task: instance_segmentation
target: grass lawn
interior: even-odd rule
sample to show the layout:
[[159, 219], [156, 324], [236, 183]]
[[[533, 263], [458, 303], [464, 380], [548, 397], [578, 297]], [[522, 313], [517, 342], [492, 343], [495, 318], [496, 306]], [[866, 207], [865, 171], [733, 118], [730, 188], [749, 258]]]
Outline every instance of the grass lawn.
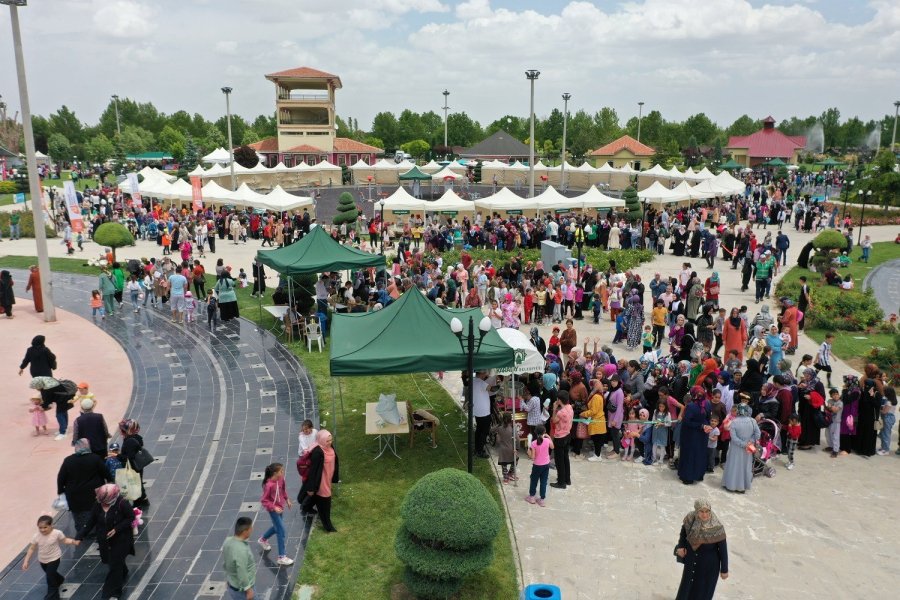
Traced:
[[[308, 370], [319, 396], [321, 420], [332, 431], [337, 418], [337, 445], [341, 458], [341, 485], [336, 488], [333, 519], [339, 533], [327, 535], [317, 526], [310, 538], [299, 580], [300, 584], [316, 586], [316, 599], [344, 599], [357, 597], [392, 598], [392, 586], [401, 581], [403, 567], [394, 553], [394, 539], [400, 522], [399, 509], [406, 492], [420, 477], [443, 467], [466, 469], [466, 435], [463, 415], [443, 388], [427, 374], [372, 377], [350, 377], [339, 379], [343, 389], [343, 417], [332, 414], [328, 351], [308, 353], [298, 341], [290, 346]], [[441, 420], [437, 449], [431, 449], [427, 434], [417, 436], [414, 448], [410, 449], [406, 438], [398, 438], [399, 460], [388, 454], [374, 462], [377, 446], [375, 439], [364, 435], [365, 403], [376, 401], [380, 392], [397, 394], [398, 399], [411, 401], [415, 408], [426, 408]], [[495, 542], [495, 557], [488, 569], [467, 581], [459, 595], [459, 599], [516, 598], [519, 592], [518, 578], [506, 521]], [[261, 320], [257, 300], [250, 297], [251, 288], [237, 290], [241, 315], [268, 329], [275, 321], [263, 310]], [[492, 463], [476, 458], [475, 473], [497, 501], [501, 502]], [[86, 266], [81, 259], [50, 259], [53, 271], [96, 275], [98, 268]], [[25, 268], [37, 261], [34, 257], [0, 256], [0, 267]], [[208, 288], [214, 280], [208, 276]]]
[[[837, 333], [833, 347], [833, 353], [859, 371], [866, 362], [865, 358], [874, 347], [894, 348], [894, 334], [884, 333], [846, 332], [842, 331]], [[853, 255], [854, 261], [846, 269], [839, 269], [842, 275], [851, 274], [856, 285], [860, 290], [866, 276], [880, 264], [900, 258], [900, 245], [889, 242], [881, 242], [873, 244], [869, 263], [857, 262], [862, 250], [854, 246]], [[817, 275], [798, 266], [789, 270], [781, 281], [796, 282], [800, 276], [807, 275], [811, 285], [817, 285]], [[810, 328], [805, 330], [809, 337], [820, 343], [824, 340], [827, 330]]]
[[[56, 187], [63, 188], [64, 181], [71, 180], [70, 171], [65, 170], [61, 172], [61, 179], [44, 179], [43, 186], [45, 190], [51, 187]], [[98, 181], [92, 178], [80, 179], [76, 182], [76, 190], [81, 191], [88, 187], [95, 187]], [[14, 203], [14, 194], [0, 194], [0, 206]], [[26, 202], [30, 202], [30, 193], [26, 193]]]

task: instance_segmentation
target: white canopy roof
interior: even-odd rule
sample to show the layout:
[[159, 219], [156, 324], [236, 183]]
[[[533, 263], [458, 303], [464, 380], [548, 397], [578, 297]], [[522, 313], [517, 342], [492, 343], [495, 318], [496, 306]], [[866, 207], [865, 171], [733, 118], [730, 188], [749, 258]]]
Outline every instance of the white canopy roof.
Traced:
[[640, 172], [639, 176], [644, 177], [671, 178], [671, 173], [658, 164], [656, 164], [649, 169]]
[[404, 158], [400, 163], [395, 163], [394, 168], [400, 173], [404, 173], [416, 166], [415, 163], [410, 161]]
[[219, 147], [212, 152], [203, 157], [202, 160], [203, 162], [212, 163], [226, 163], [230, 161], [230, 153], [226, 149]]
[[233, 193], [231, 191], [224, 188], [214, 181], [209, 181], [201, 188], [202, 195], [204, 202], [229, 203], [231, 202]]
[[405, 188], [401, 186], [396, 191], [386, 198], [375, 203], [376, 210], [380, 210], [382, 206], [386, 210], [396, 210], [425, 211], [430, 203], [416, 198], [407, 192]]
[[204, 169], [198, 164], [193, 170], [188, 173], [188, 176], [201, 176], [201, 177], [206, 173]]
[[712, 180], [718, 186], [726, 190], [728, 194], [736, 194], [743, 193], [746, 187], [743, 182], [735, 178], [729, 173], [727, 171], [723, 171]]
[[663, 185], [658, 181], [654, 181], [649, 187], [638, 192], [638, 197], [645, 202], [666, 202], [671, 195], [671, 190], [667, 187]]
[[[305, 161], [301, 161], [300, 163], [294, 166], [289, 168], [289, 172], [300, 172], [309, 171], [315, 168], [309, 165]], [[367, 167], [369, 165], [363, 165]]]
[[445, 178], [458, 179], [462, 177], [461, 175], [451, 170], [447, 167], [446, 167], [432, 175], [432, 180], [437, 181], [444, 180]]
[[632, 174], [637, 172], [631, 165], [630, 163], [626, 163], [623, 167], [617, 170], [622, 173], [627, 173]]
[[548, 171], [549, 170], [547, 166], [540, 160], [538, 160], [538, 161], [534, 166], [534, 171], [536, 172], [540, 172], [544, 173]]
[[265, 196], [254, 191], [245, 183], [242, 183], [236, 191], [231, 195], [231, 203], [237, 205], [251, 207], [264, 205], [264, 200]]
[[550, 184], [546, 190], [533, 199], [537, 201], [539, 210], [574, 209], [578, 203], [571, 198], [569, 198], [560, 193]]
[[595, 186], [591, 186], [585, 193], [572, 199], [579, 203], [581, 209], [600, 208], [604, 208], [625, 207], [625, 200], [614, 198], [606, 195], [599, 191]]
[[468, 168], [464, 165], [460, 164], [457, 160], [452, 161], [443, 168], [449, 169], [455, 172], [460, 173], [465, 173]]
[[611, 174], [620, 172], [619, 170], [612, 166], [607, 162], [605, 162], [599, 167], [595, 169], [599, 173], [606, 173]]
[[438, 163], [432, 160], [425, 165], [420, 167], [420, 171], [421, 170], [426, 173], [435, 173], [441, 170], [443, 168]]
[[513, 164], [507, 167], [508, 169], [516, 171], [527, 171], [530, 169], [529, 168], [519, 161], [515, 161]]
[[[373, 167], [360, 159], [355, 163], [349, 167], [351, 170], [362, 169], [370, 169]], [[305, 164], [304, 162], [300, 164]]]
[[504, 169], [508, 168], [508, 164], [495, 159], [493, 160], [482, 163], [482, 167], [483, 169], [487, 168], [492, 169]]
[[311, 168], [323, 171], [327, 170], [334, 171], [340, 171], [341, 167], [331, 163], [326, 160], [322, 160], [313, 167]]
[[516, 329], [503, 327], [496, 330], [505, 343], [515, 350], [515, 362], [513, 366], [495, 369], [497, 374], [526, 374], [544, 371], [544, 359], [532, 343], [526, 334]]
[[674, 179], [683, 180], [684, 178], [684, 174], [677, 169], [677, 167], [673, 166], [668, 172], [671, 178]]
[[384, 159], [379, 159], [371, 168], [377, 170], [381, 170], [396, 171], [396, 164], [388, 161]]
[[250, 172], [257, 173], [266, 173], [270, 171], [262, 162], [258, 162], [257, 164], [247, 170]]
[[496, 194], [474, 201], [475, 206], [480, 209], [491, 211], [522, 210], [534, 210], [538, 208], [538, 203], [536, 198], [523, 198], [505, 187], [502, 187]]
[[[585, 162], [578, 166], [579, 167], [574, 167], [573, 170], [592, 173], [599, 171], [587, 162]], [[567, 163], [567, 169], [569, 166]]]
[[466, 200], [460, 197], [452, 190], [447, 190], [438, 200], [432, 201], [426, 201], [426, 206], [425, 210], [430, 211], [441, 211], [476, 212], [476, 206], [472, 201]]
[[705, 165], [703, 169], [695, 174], [696, 179], [702, 181], [702, 180], [711, 179], [716, 176], [711, 172], [709, 170]]
[[289, 211], [300, 207], [313, 205], [313, 198], [307, 197], [295, 196], [285, 191], [280, 185], [276, 185], [271, 192], [265, 195], [262, 199], [261, 204], [255, 206], [269, 209], [277, 211]]
[[202, 177], [210, 177], [219, 176], [230, 172], [230, 168], [226, 168], [222, 165], [218, 163], [214, 163], [211, 167], [203, 172]]
[[191, 200], [193, 196], [193, 193], [191, 184], [182, 179], [177, 179], [175, 183], [170, 186], [169, 192], [170, 196], [169, 197], [180, 200]]
[[270, 169], [270, 172], [275, 173], [284, 173], [289, 172], [289, 169], [283, 162], [279, 161], [277, 165]]

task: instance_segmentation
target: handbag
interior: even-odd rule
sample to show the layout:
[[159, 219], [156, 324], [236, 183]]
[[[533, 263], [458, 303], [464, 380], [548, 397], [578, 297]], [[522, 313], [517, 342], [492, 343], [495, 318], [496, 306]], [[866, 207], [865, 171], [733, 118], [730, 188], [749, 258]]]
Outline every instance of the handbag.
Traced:
[[135, 454], [131, 461], [136, 471], [142, 471], [153, 462], [156, 460], [144, 447], [141, 447]]
[[822, 411], [817, 410], [813, 413], [814, 423], [816, 428], [821, 429], [826, 428], [828, 425], [825, 415]]
[[684, 564], [685, 560], [683, 557], [679, 556], [678, 551], [681, 548], [677, 545], [676, 545], [673, 551], [673, 553], [675, 557], [677, 563]]
[[59, 494], [59, 496], [53, 500], [52, 505], [53, 510], [60, 510], [65, 511], [69, 510], [68, 502], [65, 494]]
[[576, 438], [580, 440], [585, 440], [590, 437], [588, 433], [588, 427], [586, 423], [580, 422], [576, 424]]
[[128, 500], [132, 501], [141, 497], [142, 493], [142, 488], [141, 479], [139, 473], [130, 467], [127, 461], [125, 467], [116, 470], [115, 477], [115, 484], [119, 487], [121, 495]]

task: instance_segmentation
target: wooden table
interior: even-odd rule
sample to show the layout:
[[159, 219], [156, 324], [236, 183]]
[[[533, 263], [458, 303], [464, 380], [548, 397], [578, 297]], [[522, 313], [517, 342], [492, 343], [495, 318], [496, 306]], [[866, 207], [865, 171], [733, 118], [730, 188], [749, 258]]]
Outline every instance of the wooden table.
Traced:
[[381, 457], [385, 450], [389, 450], [398, 458], [396, 443], [396, 435], [409, 435], [409, 425], [406, 414], [407, 411], [405, 402], [397, 402], [397, 409], [403, 421], [396, 425], [384, 422], [381, 417], [376, 411], [377, 403], [366, 403], [366, 415], [365, 434], [378, 436], [379, 451], [374, 461]]

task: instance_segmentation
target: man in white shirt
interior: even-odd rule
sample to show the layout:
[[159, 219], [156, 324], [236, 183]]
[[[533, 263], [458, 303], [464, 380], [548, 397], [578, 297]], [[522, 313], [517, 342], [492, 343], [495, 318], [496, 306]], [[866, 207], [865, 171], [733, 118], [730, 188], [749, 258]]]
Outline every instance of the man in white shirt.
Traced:
[[475, 454], [481, 458], [489, 458], [485, 448], [486, 442], [490, 428], [491, 417], [490, 400], [488, 389], [496, 383], [496, 377], [489, 377], [487, 371], [477, 372], [473, 380], [472, 388], [473, 415], [475, 419]]

